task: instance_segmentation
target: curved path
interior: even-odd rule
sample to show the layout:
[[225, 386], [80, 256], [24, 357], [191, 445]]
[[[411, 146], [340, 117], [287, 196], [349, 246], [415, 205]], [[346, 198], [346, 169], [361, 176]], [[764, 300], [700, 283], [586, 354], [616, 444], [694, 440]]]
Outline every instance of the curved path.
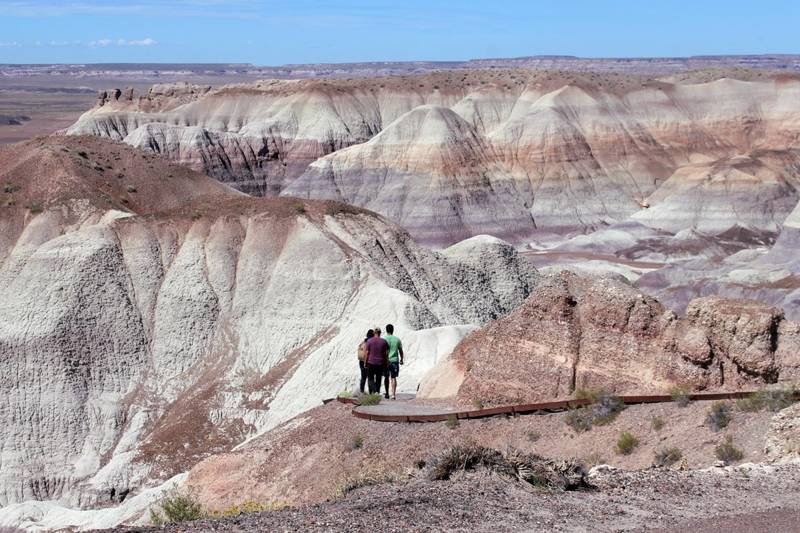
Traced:
[[[580, 399], [570, 399], [533, 403], [510, 405], [483, 409], [461, 410], [457, 407], [424, 404], [414, 402], [414, 394], [399, 395], [398, 401], [383, 400], [379, 405], [361, 406], [357, 398], [337, 398], [338, 402], [356, 405], [351, 413], [358, 418], [381, 422], [442, 422], [454, 417], [461, 419], [474, 419], [502, 415], [531, 414], [562, 411], [591, 404], [590, 400]], [[704, 401], [740, 399], [753, 395], [756, 391], [743, 391], [739, 392], [700, 393], [688, 395], [691, 401]], [[624, 395], [618, 396], [625, 405], [649, 403], [664, 403], [673, 401], [672, 395]], [[794, 391], [794, 398], [800, 401], [800, 391]], [[327, 399], [325, 403], [332, 401]]]

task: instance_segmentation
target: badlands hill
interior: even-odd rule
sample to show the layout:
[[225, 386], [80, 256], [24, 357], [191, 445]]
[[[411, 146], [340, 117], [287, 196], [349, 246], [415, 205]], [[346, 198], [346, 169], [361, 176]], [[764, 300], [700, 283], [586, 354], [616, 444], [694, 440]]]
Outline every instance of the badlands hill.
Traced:
[[538, 279], [535, 269], [504, 242], [482, 236], [440, 254], [417, 245], [404, 230], [372, 212], [334, 202], [249, 198], [197, 172], [115, 142], [90, 137], [46, 137], [0, 149], [0, 237], [0, 505], [0, 523], [10, 516], [54, 517], [48, 528], [85, 522], [79, 509], [118, 504], [185, 471], [202, 458], [228, 449], [285, 421], [356, 382], [355, 346], [369, 327], [393, 321], [411, 354], [404, 370], [403, 390], [413, 390], [424, 374], [471, 330], [514, 309], [530, 293]]
[[103, 99], [67, 131], [71, 134], [89, 134], [113, 138], [185, 163], [245, 192], [260, 195], [285, 195], [338, 200], [369, 208], [389, 217], [426, 242], [446, 245], [483, 232], [524, 243], [536, 232], [586, 230], [631, 218], [672, 232], [693, 227], [703, 231], [726, 229], [739, 221], [763, 230], [776, 231], [797, 202], [800, 79], [793, 75], [722, 69], [664, 80], [632, 75], [514, 70], [467, 70], [381, 78], [267, 81], [208, 90], [187, 85], [166, 90], [161, 86], [142, 96], [129, 93]]

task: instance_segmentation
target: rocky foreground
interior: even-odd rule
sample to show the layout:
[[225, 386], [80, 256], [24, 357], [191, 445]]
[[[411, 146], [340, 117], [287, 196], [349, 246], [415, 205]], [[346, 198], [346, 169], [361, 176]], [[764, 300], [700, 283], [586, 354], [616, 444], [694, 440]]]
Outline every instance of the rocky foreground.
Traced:
[[[224, 519], [182, 523], [157, 529], [163, 531], [338, 531], [358, 532], [376, 529], [383, 531], [591, 531], [722, 531], [726, 524], [735, 524], [738, 531], [794, 532], [800, 515], [800, 468], [794, 465], [778, 466], [743, 465], [739, 467], [715, 468], [698, 471], [673, 471], [658, 469], [631, 472], [600, 466], [591, 471], [587, 479], [593, 488], [565, 492], [540, 488], [484, 470], [460, 475], [449, 481], [431, 481], [422, 473], [413, 475], [408, 480], [358, 488], [340, 499], [316, 505]], [[150, 531], [146, 528], [121, 528], [116, 531]]]

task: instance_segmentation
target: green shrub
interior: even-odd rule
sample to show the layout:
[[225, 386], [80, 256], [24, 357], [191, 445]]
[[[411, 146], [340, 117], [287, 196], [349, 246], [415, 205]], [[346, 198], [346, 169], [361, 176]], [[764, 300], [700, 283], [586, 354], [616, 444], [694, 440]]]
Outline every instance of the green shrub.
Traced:
[[484, 404], [482, 400], [481, 400], [477, 398], [473, 400], [473, 407], [477, 410], [481, 410], [484, 408]]
[[196, 212], [192, 212], [191, 216], [191, 220], [195, 221], [200, 219], [202, 216], [200, 212], [194, 211]]
[[740, 461], [744, 456], [743, 451], [735, 446], [731, 436], [727, 436], [724, 442], [720, 443], [715, 449], [715, 455], [718, 460], [722, 461], [726, 464], [733, 462]]
[[445, 426], [448, 428], [452, 430], [458, 427], [459, 427], [460, 423], [456, 415], [450, 415], [445, 422]]
[[370, 393], [362, 396], [360, 400], [360, 404], [366, 406], [374, 405], [378, 405], [381, 401], [382, 397], [379, 393]]
[[685, 387], [678, 386], [671, 389], [670, 394], [672, 401], [676, 403], [680, 407], [684, 407], [688, 406], [691, 401], [690, 396], [690, 390]]
[[152, 522], [156, 525], [168, 523], [184, 522], [201, 519], [204, 515], [201, 504], [197, 500], [192, 491], [180, 491], [176, 490], [169, 494], [157, 504], [161, 511], [150, 508], [150, 517]]
[[537, 431], [533, 430], [530, 430], [526, 432], [526, 436], [529, 442], [534, 442], [538, 441], [541, 437], [541, 433]]
[[774, 412], [778, 411], [787, 407], [794, 403], [794, 392], [790, 389], [764, 389], [756, 392], [748, 397], [737, 400], [736, 405], [737, 409], [744, 412], [756, 412], [765, 409]]
[[305, 206], [306, 205], [301, 202], [297, 202], [292, 205], [292, 206], [296, 213], [301, 215], [306, 213], [307, 211]]
[[730, 422], [731, 418], [730, 414], [731, 410], [730, 405], [724, 402], [715, 402], [710, 409], [706, 418], [706, 424], [715, 431], [718, 431], [728, 426]]
[[338, 393], [337, 397], [340, 398], [351, 398], [353, 397], [353, 393], [350, 391], [343, 391], [339, 393]]
[[659, 431], [664, 427], [665, 423], [661, 416], [655, 416], [651, 419], [650, 424], [652, 429], [656, 431]]
[[42, 213], [44, 209], [43, 208], [41, 204], [37, 202], [31, 202], [27, 207], [30, 212], [34, 214]]
[[654, 462], [655, 466], [668, 467], [673, 465], [682, 459], [682, 454], [681, 449], [674, 447], [659, 450], [655, 453]]
[[620, 435], [616, 444], [616, 453], [623, 455], [629, 455], [639, 445], [639, 441], [637, 437], [631, 433], [627, 431], [622, 431]]

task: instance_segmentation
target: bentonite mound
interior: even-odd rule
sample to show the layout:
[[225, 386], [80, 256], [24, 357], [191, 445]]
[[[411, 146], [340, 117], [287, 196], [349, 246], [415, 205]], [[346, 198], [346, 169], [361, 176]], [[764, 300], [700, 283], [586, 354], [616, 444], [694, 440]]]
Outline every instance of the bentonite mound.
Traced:
[[118, 503], [189, 468], [205, 456], [226, 450], [354, 385], [358, 375], [354, 349], [368, 328], [393, 321], [410, 352], [401, 389], [412, 392], [423, 375], [470, 330], [511, 310], [527, 296], [538, 278], [536, 271], [503, 242], [475, 243], [477, 262], [450, 257], [420, 247], [403, 230], [371, 212], [334, 202], [249, 198], [205, 176], [115, 142], [93, 138], [53, 137], [0, 149], [0, 199], [0, 386], [0, 505], [43, 499], [50, 506], [83, 507]]
[[185, 163], [248, 193], [332, 199], [370, 208], [400, 223], [416, 237], [435, 244], [448, 244], [484, 232], [523, 243], [539, 230], [586, 230], [633, 217], [651, 226], [676, 230], [696, 227], [705, 231], [722, 231], [739, 222], [775, 232], [798, 201], [798, 78], [790, 75], [750, 76], [744, 71], [720, 71], [668, 81], [628, 75], [517, 70], [436, 72], [418, 76], [324, 80], [264, 81], [209, 90], [205, 87], [155, 88], [144, 97], [105, 96], [95, 108], [85, 114], [67, 131], [113, 138]]
[[523, 305], [506, 317], [491, 323], [463, 340], [453, 353], [452, 360], [443, 363], [423, 386], [421, 393], [431, 396], [455, 396], [463, 403], [506, 404], [566, 397], [579, 388], [601, 388], [618, 393], [664, 393], [674, 386], [685, 386], [695, 390], [752, 388], [762, 384], [797, 379], [800, 375], [798, 324], [785, 320], [780, 309], [745, 300], [729, 300], [713, 297], [697, 299], [689, 305], [686, 318], [679, 318], [656, 301], [623, 282], [606, 279], [583, 278], [567, 273], [548, 278], [537, 287]]

